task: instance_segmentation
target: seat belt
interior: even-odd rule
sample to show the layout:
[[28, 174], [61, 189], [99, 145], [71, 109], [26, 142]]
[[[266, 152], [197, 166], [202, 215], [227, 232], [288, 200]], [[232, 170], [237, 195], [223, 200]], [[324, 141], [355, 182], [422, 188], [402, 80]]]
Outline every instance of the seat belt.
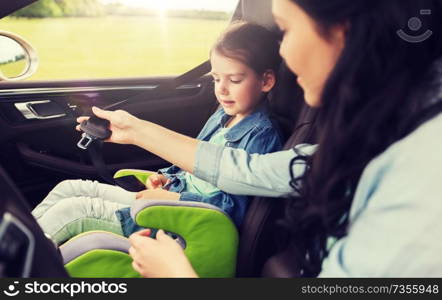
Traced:
[[[138, 181], [134, 176], [126, 176], [118, 179], [114, 179], [112, 174], [107, 168], [102, 155], [102, 149], [103, 141], [97, 139], [91, 142], [91, 143], [87, 148], [91, 161], [98, 173], [100, 177], [108, 183], [114, 185], [118, 185], [129, 191], [137, 192], [145, 189], [145, 186]], [[201, 77], [209, 72], [211, 68], [210, 61], [208, 60], [191, 70], [177, 77], [166, 83], [158, 85], [153, 91], [155, 92], [154, 96], [173, 90], [183, 85]], [[106, 110], [115, 110], [130, 102], [140, 101], [145, 99], [144, 92], [102, 108]]]
[[[169, 82], [164, 83], [157, 86], [152, 90], [155, 94], [160, 95], [171, 90], [173, 90], [183, 85], [201, 77], [209, 72], [211, 68], [211, 65], [209, 59], [196, 67], [176, 77]], [[128, 103], [129, 102], [136, 102], [145, 99], [144, 93], [141, 93], [123, 100], [113, 104], [104, 107], [101, 109], [110, 110], [115, 110]]]
[[99, 176], [108, 183], [113, 184], [115, 183], [113, 177], [111, 173], [107, 168], [104, 161], [102, 153], [103, 141], [99, 140], [95, 140], [87, 149], [92, 162]]

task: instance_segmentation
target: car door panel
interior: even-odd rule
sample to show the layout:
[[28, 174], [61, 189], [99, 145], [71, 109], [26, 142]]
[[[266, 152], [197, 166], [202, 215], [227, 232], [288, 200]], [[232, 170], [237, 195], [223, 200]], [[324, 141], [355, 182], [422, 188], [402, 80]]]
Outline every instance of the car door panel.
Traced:
[[[96, 170], [92, 165], [87, 152], [80, 149], [76, 146], [81, 134], [75, 130], [76, 118], [81, 115], [91, 115], [91, 106], [105, 107], [136, 95], [139, 101], [126, 103], [121, 108], [137, 116], [190, 136], [196, 136], [212, 112], [216, 109], [217, 103], [213, 93], [213, 85], [210, 78], [206, 76], [195, 82], [181, 86], [173, 90], [155, 91], [156, 87], [170, 81], [172, 78], [155, 78], [127, 80], [105, 80], [81, 82], [58, 82], [5, 84], [0, 91], [0, 140], [3, 144], [0, 162], [8, 171], [31, 201], [36, 202], [58, 181], [69, 178], [99, 179]], [[166, 162], [142, 149], [133, 146], [105, 143], [103, 147], [103, 156], [111, 172], [124, 168], [137, 168], [154, 170], [166, 166]], [[63, 110], [64, 116], [51, 119], [27, 119], [17, 108], [17, 104], [21, 104], [49, 100]]]

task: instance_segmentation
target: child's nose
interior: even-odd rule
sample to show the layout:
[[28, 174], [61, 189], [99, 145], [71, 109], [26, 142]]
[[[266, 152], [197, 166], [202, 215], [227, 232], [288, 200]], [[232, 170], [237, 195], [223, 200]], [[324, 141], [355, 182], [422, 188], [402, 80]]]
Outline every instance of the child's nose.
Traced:
[[220, 83], [218, 87], [218, 93], [222, 95], [228, 95], [229, 93], [228, 89], [226, 85], [222, 83]]

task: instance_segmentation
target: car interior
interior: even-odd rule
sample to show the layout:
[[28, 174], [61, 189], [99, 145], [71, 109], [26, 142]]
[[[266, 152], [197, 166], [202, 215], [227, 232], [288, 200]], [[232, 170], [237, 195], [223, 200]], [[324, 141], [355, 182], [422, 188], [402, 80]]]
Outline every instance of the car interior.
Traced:
[[[81, 135], [74, 130], [77, 116], [91, 115], [91, 106], [106, 107], [117, 104], [123, 109], [140, 118], [148, 120], [183, 134], [195, 137], [209, 116], [216, 110], [218, 103], [213, 92], [213, 82], [208, 73], [208, 61], [179, 77], [165, 76], [138, 78], [85, 80], [35, 81], [26, 82], [12, 81], [0, 82], [0, 273], [0, 277], [69, 277], [59, 250], [44, 234], [30, 212], [59, 181], [75, 178], [101, 180], [100, 175], [87, 152], [79, 150], [77, 144]], [[303, 275], [290, 253], [279, 248], [275, 233], [278, 229], [276, 220], [283, 215], [284, 199], [255, 197], [250, 203], [245, 219], [239, 231], [239, 245], [236, 256], [236, 277], [295, 277]], [[272, 93], [272, 111], [286, 138], [285, 150], [301, 143], [313, 143], [315, 138], [315, 111], [304, 104], [302, 91], [296, 84], [295, 76], [282, 64], [278, 74], [278, 82]], [[112, 174], [121, 169], [157, 170], [170, 164], [152, 154], [133, 146], [111, 144], [105, 143], [100, 151], [107, 168]], [[271, 0], [240, 0], [231, 21], [244, 20], [258, 23], [278, 32], [271, 13]], [[0, 18], [36, 0], [9, 0], [0, 2]], [[132, 99], [122, 104], [125, 99]]]

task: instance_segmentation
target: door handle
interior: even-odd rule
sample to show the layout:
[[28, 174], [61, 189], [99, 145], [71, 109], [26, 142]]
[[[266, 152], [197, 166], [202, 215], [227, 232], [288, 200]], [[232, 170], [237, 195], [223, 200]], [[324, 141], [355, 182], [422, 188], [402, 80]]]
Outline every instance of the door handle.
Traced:
[[49, 100], [42, 100], [38, 101], [32, 101], [19, 103], [15, 103], [15, 107], [19, 110], [26, 119], [39, 119], [43, 120], [63, 117], [67, 115], [66, 114], [61, 106], [56, 103]]

